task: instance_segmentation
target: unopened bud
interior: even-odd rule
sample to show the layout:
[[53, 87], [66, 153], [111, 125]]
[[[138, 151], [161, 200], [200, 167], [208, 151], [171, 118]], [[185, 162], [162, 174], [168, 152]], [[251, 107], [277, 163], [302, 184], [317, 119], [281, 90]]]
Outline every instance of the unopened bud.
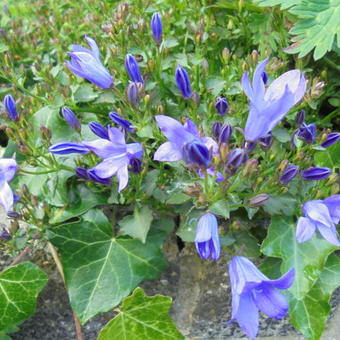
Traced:
[[144, 101], [144, 105], [147, 106], [148, 106], [149, 103], [151, 98], [149, 94], [147, 94], [146, 96], [145, 94]]
[[11, 128], [7, 127], [5, 130], [6, 134], [8, 138], [15, 141], [16, 140], [16, 136], [14, 134], [13, 130]]
[[222, 52], [222, 57], [224, 62], [227, 63], [229, 59], [230, 55], [230, 53], [229, 49], [225, 47]]
[[340, 187], [339, 183], [334, 183], [331, 187], [330, 193], [332, 194], [330, 195], [335, 195], [339, 193], [340, 191]]
[[269, 195], [267, 194], [259, 194], [249, 199], [249, 206], [254, 207], [258, 207], [263, 205], [268, 201], [269, 197]]
[[200, 101], [200, 96], [197, 91], [193, 91], [192, 96], [191, 98], [196, 105], [197, 106], [199, 105]]
[[251, 54], [252, 61], [255, 63], [257, 63], [259, 54], [257, 50], [253, 50]]
[[339, 181], [339, 175], [336, 173], [332, 173], [329, 177], [327, 181], [326, 185], [330, 185], [334, 183], [338, 183]]
[[40, 125], [40, 130], [42, 135], [44, 139], [49, 140], [50, 140], [51, 136], [51, 130], [47, 128], [48, 127], [42, 125], [41, 127]]
[[251, 158], [250, 160], [249, 158], [245, 164], [243, 171], [244, 176], [248, 176], [252, 174], [256, 171], [258, 164], [258, 160], [254, 158]]
[[158, 105], [157, 108], [157, 113], [160, 114], [164, 113], [164, 109], [163, 105]]

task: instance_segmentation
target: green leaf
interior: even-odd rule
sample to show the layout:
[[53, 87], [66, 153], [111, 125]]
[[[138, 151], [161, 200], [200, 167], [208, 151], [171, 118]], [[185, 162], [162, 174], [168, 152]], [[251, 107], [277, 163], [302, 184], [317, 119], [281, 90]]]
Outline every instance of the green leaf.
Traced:
[[74, 198], [70, 201], [68, 206], [55, 210], [54, 213], [49, 222], [52, 224], [58, 224], [63, 222], [74, 217], [80, 216], [90, 209], [98, 205], [101, 205], [107, 203], [107, 197], [103, 193], [97, 192], [99, 193], [93, 192], [83, 185], [79, 185], [74, 193]]
[[194, 242], [197, 225], [199, 219], [202, 215], [202, 211], [198, 210], [192, 210], [188, 215], [183, 217], [180, 224], [179, 228], [176, 234], [185, 242]]
[[147, 235], [151, 225], [153, 218], [151, 209], [146, 206], [140, 208], [136, 206], [135, 210], [133, 215], [126, 216], [121, 220], [118, 223], [124, 235], [128, 235], [134, 238], [138, 239], [143, 243], [145, 243]]
[[119, 314], [108, 323], [101, 331], [97, 340], [127, 339], [132, 340], [139, 340], [142, 338], [150, 340], [180, 340], [185, 338], [177, 329], [176, 326], [169, 316], [169, 312], [172, 302], [171, 297], [159, 295], [151, 296], [147, 296], [142, 289], [137, 287], [131, 296], [124, 299], [119, 310]]
[[79, 86], [79, 88], [75, 91], [74, 96], [74, 101], [77, 102], [87, 102], [92, 101], [98, 97], [98, 92], [95, 92], [90, 84], [83, 84]]
[[219, 200], [211, 205], [210, 207], [209, 205], [209, 211], [217, 215], [219, 215], [225, 218], [225, 219], [229, 219], [230, 215], [230, 211], [229, 202], [226, 200]]
[[279, 127], [280, 128], [277, 128], [272, 131], [273, 135], [276, 139], [282, 143], [285, 143], [290, 141], [291, 140], [291, 136], [288, 131], [287, 129]]
[[332, 49], [333, 43], [337, 35], [337, 46], [340, 47], [340, 4], [339, 0], [302, 0], [300, 3], [288, 11], [293, 14], [304, 20], [300, 21], [288, 32], [293, 35], [292, 41], [296, 43], [287, 49], [286, 50], [287, 53], [299, 53], [299, 59], [305, 56], [315, 48], [313, 56], [315, 60], [319, 59]]
[[328, 256], [331, 252], [338, 248], [323, 239], [318, 235], [314, 235], [308, 242], [298, 243], [295, 238], [295, 224], [289, 217], [273, 217], [267, 236], [262, 245], [261, 250], [267, 256], [277, 257], [282, 259], [281, 272], [284, 273], [294, 267], [295, 269], [295, 280], [293, 285], [289, 290], [295, 298], [302, 299], [309, 291], [319, 277], [321, 271], [322, 271]]
[[319, 278], [316, 282], [313, 287], [304, 298], [300, 300], [290, 297], [290, 315], [292, 324], [309, 340], [319, 340], [326, 326], [328, 317], [331, 309], [329, 301], [333, 292], [340, 284], [340, 258], [334, 254], [330, 255], [322, 272]]
[[34, 314], [36, 305], [36, 298], [47, 282], [48, 278], [47, 276], [39, 267], [32, 263], [28, 262], [23, 262], [0, 273], [0, 331], [14, 324], [20, 323]]
[[125, 297], [144, 279], [152, 279], [158, 277], [166, 265], [158, 241], [149, 238], [145, 244], [128, 237], [113, 237], [113, 230], [105, 215], [100, 210], [90, 210], [83, 216], [81, 221], [55, 227], [48, 231], [48, 236], [53, 244], [59, 249], [64, 270], [67, 287], [72, 307], [77, 313], [81, 322], [84, 323], [96, 314], [107, 311], [116, 306]]
[[270, 197], [263, 207], [263, 208], [268, 214], [273, 215], [278, 215], [293, 216], [295, 213], [295, 209], [297, 205], [297, 200], [292, 196], [288, 194], [285, 194], [274, 197]]
[[236, 241], [233, 245], [235, 250], [235, 255], [237, 255], [256, 258], [260, 256], [260, 248], [258, 240], [252, 234], [245, 230], [238, 230], [231, 233], [233, 237], [234, 237]]
[[214, 96], [216, 96], [220, 94], [220, 93], [226, 85], [226, 81], [224, 79], [220, 78], [211, 78], [207, 80], [206, 85], [207, 91], [211, 92]]
[[261, 6], [265, 7], [269, 6], [273, 6], [280, 5], [281, 7], [281, 9], [286, 9], [293, 6], [298, 4], [302, 0], [255, 0], [254, 2], [259, 4]]
[[340, 144], [339, 142], [331, 146], [322, 151], [316, 152], [314, 156], [315, 164], [317, 166], [334, 168], [336, 167], [340, 167], [340, 156], [339, 158], [340, 152]]

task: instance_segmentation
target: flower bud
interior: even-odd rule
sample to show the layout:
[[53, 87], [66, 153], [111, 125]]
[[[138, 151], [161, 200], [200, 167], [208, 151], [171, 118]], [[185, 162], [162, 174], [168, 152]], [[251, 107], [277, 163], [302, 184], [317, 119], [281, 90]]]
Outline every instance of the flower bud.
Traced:
[[40, 131], [44, 139], [48, 140], [49, 141], [51, 137], [51, 130], [45, 126], [43, 125], [41, 126], [40, 127]]
[[296, 177], [299, 172], [299, 167], [295, 165], [291, 164], [293, 165], [289, 165], [283, 172], [280, 178], [280, 183], [285, 185], [287, 184]]
[[137, 174], [141, 172], [142, 170], [142, 162], [141, 160], [137, 158], [133, 158], [132, 160], [131, 158], [129, 165], [130, 165], [130, 169], [133, 173], [137, 173]]
[[335, 195], [339, 193], [340, 191], [340, 184], [338, 183], [334, 183], [331, 187], [330, 195], [331, 193], [331, 195]]
[[67, 107], [63, 107], [61, 110], [61, 113], [63, 117], [68, 124], [69, 126], [78, 131], [82, 130], [81, 129], [81, 127], [80, 123], [72, 110]]
[[260, 138], [259, 141], [260, 145], [265, 149], [269, 149], [272, 144], [273, 140], [272, 132], [270, 132], [265, 136]]
[[248, 176], [255, 172], [258, 165], [258, 160], [254, 158], [251, 158], [246, 161], [243, 171], [243, 175], [246, 176]]
[[327, 181], [326, 185], [330, 185], [334, 183], [339, 183], [339, 175], [336, 173], [332, 173], [329, 177]]
[[340, 140], [340, 132], [333, 132], [329, 134], [321, 145], [322, 147], [326, 148], [334, 144]]
[[222, 51], [222, 57], [224, 62], [227, 63], [229, 59], [230, 55], [230, 53], [229, 49], [225, 47]]
[[102, 178], [96, 175], [92, 170], [88, 170], [87, 172], [90, 180], [94, 182], [106, 185], [111, 185], [111, 178]]
[[122, 127], [126, 130], [130, 132], [133, 132], [135, 129], [131, 126], [133, 126], [132, 123], [125, 119], [121, 117], [120, 117], [118, 113], [113, 111], [113, 112], [108, 113], [111, 120]]
[[296, 134], [297, 134], [298, 137], [305, 140], [305, 142], [309, 143], [309, 144], [314, 142], [315, 141], [316, 133], [316, 126], [315, 124], [311, 124], [307, 125], [306, 123], [302, 123]]
[[75, 172], [76, 176], [80, 178], [85, 180], [89, 180], [89, 177], [86, 169], [85, 168], [77, 167], [75, 170]]
[[158, 12], [157, 12], [152, 15], [150, 26], [151, 24], [151, 28], [154, 40], [156, 41], [156, 43], [160, 44], [162, 40], [162, 21], [160, 16]]
[[134, 56], [130, 54], [128, 54], [125, 59], [125, 66], [131, 81], [133, 82], [137, 82], [144, 83], [138, 63]]
[[10, 234], [7, 230], [2, 230], [4, 231], [0, 231], [0, 240], [2, 240], [7, 241], [11, 239], [11, 235]]
[[176, 68], [175, 76], [178, 89], [180, 90], [184, 98], [186, 99], [190, 98], [192, 94], [190, 82], [189, 77], [187, 72], [184, 68], [179, 65]]
[[258, 207], [264, 205], [268, 200], [270, 198], [268, 194], [259, 194], [249, 199], [249, 206], [254, 207]]
[[13, 121], [16, 121], [18, 118], [18, 114], [16, 108], [16, 104], [14, 98], [11, 96], [13, 95], [6, 95], [4, 98], [4, 99], [3, 103], [7, 113], [8, 118]]
[[127, 95], [128, 99], [133, 106], [137, 106], [139, 101], [139, 92], [137, 84], [134, 82], [130, 82], [127, 89]]
[[210, 162], [210, 154], [208, 148], [203, 144], [199, 142], [194, 141], [192, 142], [186, 143], [183, 147], [183, 151], [184, 159], [187, 163], [191, 163], [196, 164], [199, 166], [203, 166], [207, 167]]
[[232, 129], [231, 125], [227, 124], [223, 124], [220, 131], [219, 139], [219, 143], [228, 143], [230, 138], [232, 134], [233, 129]]
[[329, 177], [331, 173], [331, 169], [326, 167], [314, 167], [306, 170], [302, 171], [302, 178], [305, 180], [320, 180]]
[[229, 106], [226, 98], [222, 97], [218, 97], [216, 102], [215, 105], [216, 110], [219, 114], [223, 116], [224, 115], [227, 113]]
[[199, 105], [200, 101], [200, 96], [197, 91], [193, 91], [192, 96], [193, 97], [191, 97], [193, 101], [196, 105], [197, 106]]
[[298, 125], [300, 125], [304, 123], [305, 121], [305, 112], [304, 110], [300, 110], [297, 114], [295, 120]]
[[99, 123], [93, 121], [88, 124], [88, 125], [92, 132], [98, 136], [99, 137], [103, 139], [109, 139], [108, 132], [106, 128]]
[[15, 211], [8, 211], [7, 214], [8, 217], [11, 218], [16, 219], [21, 217], [21, 214]]
[[215, 122], [214, 124], [213, 122], [212, 128], [212, 132], [215, 138], [218, 140], [219, 138], [222, 126], [222, 123], [220, 122]]
[[226, 165], [228, 168], [232, 168], [237, 169], [239, 166], [247, 161], [247, 154], [245, 150], [240, 148], [235, 148], [237, 149], [233, 149], [229, 154], [227, 160]]

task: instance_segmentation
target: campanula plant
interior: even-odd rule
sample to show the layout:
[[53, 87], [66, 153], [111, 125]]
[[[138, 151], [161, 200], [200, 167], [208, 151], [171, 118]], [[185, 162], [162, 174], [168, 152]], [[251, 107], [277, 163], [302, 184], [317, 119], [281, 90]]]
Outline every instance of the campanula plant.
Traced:
[[[121, 338], [144, 339], [197, 337], [214, 339], [220, 337], [222, 329], [233, 337], [241, 330], [251, 339], [267, 334], [268, 321], [262, 318], [286, 319], [308, 340], [317, 340], [327, 326], [332, 293], [337, 288], [340, 271], [338, 226], [339, 222], [339, 133], [331, 129], [337, 118], [330, 107], [336, 103], [333, 51], [316, 65], [309, 58], [290, 57], [284, 48], [289, 36], [284, 23], [296, 20], [279, 8], [263, 10], [263, 1], [240, 2], [238, 9], [226, 8], [217, 3], [203, 10], [200, 2], [131, 2], [109, 1], [90, 7], [79, 1], [70, 6], [58, 4], [38, 10], [34, 26], [16, 14], [22, 11], [22, 4], [9, 14], [3, 9], [0, 34], [1, 44], [2, 113], [0, 119], [0, 253], [17, 256], [9, 269], [0, 272], [0, 335], [19, 326], [24, 333], [26, 325], [20, 322], [32, 315], [36, 298], [48, 279], [43, 271], [30, 262], [17, 263], [25, 256], [46, 251], [48, 260], [53, 259], [69, 298], [78, 339], [94, 337], [84, 325], [96, 315], [116, 311], [116, 316], [98, 333], [98, 340]], [[176, 299], [172, 307], [174, 321], [168, 314], [172, 299], [162, 295], [148, 296], [138, 286], [150, 279], [156, 294], [157, 286]], [[84, 35], [88, 48], [75, 44], [65, 58], [69, 46], [80, 41]], [[75, 79], [69, 71], [86, 80]], [[50, 337], [57, 338], [50, 326]], [[57, 297], [51, 294], [50, 306]], [[195, 322], [190, 321], [195, 310]], [[73, 338], [70, 331], [64, 337]]]

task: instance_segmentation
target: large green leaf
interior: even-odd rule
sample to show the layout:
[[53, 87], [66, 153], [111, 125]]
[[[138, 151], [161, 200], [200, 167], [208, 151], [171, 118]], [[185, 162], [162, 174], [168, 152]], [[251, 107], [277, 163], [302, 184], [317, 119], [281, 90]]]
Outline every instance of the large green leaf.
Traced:
[[290, 299], [290, 315], [292, 324], [309, 340], [316, 340], [320, 339], [322, 333], [326, 326], [326, 323], [331, 309], [329, 304], [330, 298], [333, 292], [340, 284], [340, 258], [334, 254], [330, 255], [322, 272], [319, 278], [316, 282], [313, 287], [303, 299], [299, 300], [291, 296]]
[[32, 315], [35, 311], [37, 296], [46, 284], [48, 279], [47, 275], [34, 264], [29, 262], [23, 262], [0, 273], [0, 331], [14, 324], [20, 323]]
[[301, 0], [255, 0], [254, 2], [259, 4], [261, 6], [265, 6], [265, 7], [269, 6], [273, 6], [280, 5], [281, 7], [281, 9], [286, 9], [298, 4]]
[[284, 273], [294, 266], [295, 270], [295, 280], [293, 285], [289, 290], [295, 298], [302, 299], [309, 291], [318, 278], [324, 266], [328, 256], [336, 247], [327, 242], [318, 235], [314, 235], [308, 242], [302, 243], [297, 243], [295, 236], [295, 223], [288, 217], [273, 217], [266, 239], [263, 242], [261, 249], [264, 254], [268, 256], [277, 257], [282, 259], [281, 272]]
[[98, 313], [107, 311], [117, 305], [125, 297], [144, 279], [150, 279], [158, 277], [166, 265], [157, 240], [149, 238], [144, 245], [140, 241], [126, 237], [113, 237], [113, 230], [105, 215], [100, 210], [90, 210], [83, 216], [80, 222], [65, 224], [51, 229], [48, 233], [50, 240], [60, 250], [69, 295], [72, 307], [77, 313], [81, 322], [84, 323]]
[[340, 152], [340, 142], [339, 142], [335, 144], [322, 151], [316, 152], [314, 156], [315, 164], [317, 166], [334, 168], [336, 167], [340, 167], [340, 156], [339, 158]]
[[179, 340], [185, 338], [178, 330], [168, 314], [171, 306], [172, 298], [160, 295], [151, 296], [147, 296], [141, 288], [136, 288], [132, 295], [124, 299], [123, 303], [119, 309], [119, 314], [106, 325], [101, 331], [97, 340], [125, 339], [128, 340], [139, 340], [142, 338], [150, 340]]
[[147, 235], [151, 225], [153, 219], [152, 212], [147, 206], [140, 207], [142, 208], [136, 207], [133, 215], [125, 216], [121, 221], [120, 219], [119, 224], [123, 233], [124, 234], [140, 240], [141, 242], [145, 243]]

